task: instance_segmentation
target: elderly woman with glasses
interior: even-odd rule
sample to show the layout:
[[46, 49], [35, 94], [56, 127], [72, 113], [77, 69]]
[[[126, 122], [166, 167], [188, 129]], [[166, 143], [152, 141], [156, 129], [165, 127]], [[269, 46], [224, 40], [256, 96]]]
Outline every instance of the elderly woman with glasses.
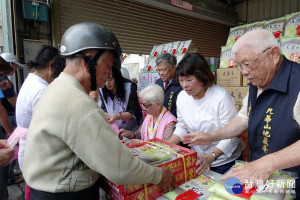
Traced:
[[121, 137], [126, 137], [133, 140], [126, 143], [128, 144], [137, 143], [142, 141], [146, 141], [154, 138], [158, 138], [167, 141], [172, 135], [175, 128], [177, 121], [174, 115], [163, 106], [164, 98], [164, 92], [162, 88], [158, 85], [154, 84], [155, 85], [150, 85], [143, 89], [139, 94], [139, 95], [143, 109], [146, 111], [147, 115], [144, 120], [142, 124], [138, 130], [134, 132], [126, 131], [128, 130], [121, 129], [119, 133]]

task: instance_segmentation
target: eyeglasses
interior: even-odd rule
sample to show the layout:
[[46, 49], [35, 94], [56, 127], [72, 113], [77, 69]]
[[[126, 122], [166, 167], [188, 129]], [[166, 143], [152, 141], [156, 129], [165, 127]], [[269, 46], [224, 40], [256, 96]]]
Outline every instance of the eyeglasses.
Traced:
[[146, 104], [142, 102], [142, 106], [146, 108], [147, 109], [153, 104]]
[[263, 51], [257, 56], [248, 64], [238, 64], [237, 67], [240, 71], [246, 70], [244, 71], [249, 72], [252, 64], [262, 55], [267, 51], [272, 48], [270, 47], [268, 48]]
[[163, 72], [163, 73], [169, 71], [169, 68], [165, 68], [161, 69], [156, 69], [156, 70], [158, 73]]

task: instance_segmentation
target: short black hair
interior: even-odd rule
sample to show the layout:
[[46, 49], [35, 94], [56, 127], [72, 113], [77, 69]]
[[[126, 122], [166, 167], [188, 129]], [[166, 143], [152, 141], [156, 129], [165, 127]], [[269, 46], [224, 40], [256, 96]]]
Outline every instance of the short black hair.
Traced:
[[59, 55], [59, 52], [57, 48], [51, 46], [45, 45], [44, 44], [37, 54], [34, 61], [29, 61], [29, 68], [32, 69], [42, 69], [48, 67], [51, 61]]
[[57, 78], [59, 75], [64, 69], [66, 65], [66, 59], [63, 57], [59, 55], [58, 55], [55, 60], [54, 65], [54, 67], [53, 78]]
[[189, 54], [179, 62], [177, 67], [175, 71], [175, 75], [177, 79], [181, 76], [185, 76], [194, 75], [197, 79], [203, 83], [203, 86], [207, 88], [213, 85], [215, 81], [215, 77], [213, 73], [211, 71], [206, 59], [201, 55], [198, 53], [193, 53]]

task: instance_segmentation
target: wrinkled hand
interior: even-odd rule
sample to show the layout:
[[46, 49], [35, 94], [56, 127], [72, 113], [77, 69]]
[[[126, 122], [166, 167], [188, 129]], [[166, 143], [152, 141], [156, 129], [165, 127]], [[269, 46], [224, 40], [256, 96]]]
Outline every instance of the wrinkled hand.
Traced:
[[247, 164], [233, 168], [232, 168], [231, 172], [223, 176], [222, 179], [227, 179], [231, 177], [235, 177], [239, 179], [240, 180], [242, 184], [252, 181], [253, 185], [252, 183], [253, 188], [257, 182], [257, 181], [262, 180], [265, 182], [270, 176], [271, 172], [269, 170], [263, 163], [259, 162], [259, 160], [257, 160]]
[[204, 155], [198, 155], [197, 162], [196, 161], [196, 166], [199, 166], [196, 171], [197, 174], [199, 175], [206, 170], [207, 173], [209, 173], [211, 164], [214, 160], [213, 156], [208, 153]]
[[0, 88], [1, 90], [5, 90], [12, 87], [12, 85], [10, 81], [8, 80], [4, 80], [0, 82]]
[[120, 129], [119, 132], [119, 137], [126, 137], [130, 139], [134, 138], [134, 133], [133, 133], [130, 131], [124, 129]]
[[127, 145], [139, 143], [143, 143], [143, 141], [138, 139], [132, 139], [128, 141], [125, 143]]
[[182, 137], [182, 141], [184, 144], [188, 144], [188, 146], [203, 145], [207, 145], [212, 143], [213, 141], [212, 134], [210, 133], [196, 132], [198, 133], [189, 133], [185, 135]]
[[111, 125], [112, 124], [117, 120], [120, 118], [118, 114], [114, 114], [112, 115], [108, 115], [108, 121]]
[[3, 167], [8, 165], [11, 158], [14, 154], [14, 149], [9, 147], [7, 143], [6, 144], [6, 140], [0, 140], [0, 166], [2, 166]]
[[3, 148], [7, 148], [10, 146], [7, 144], [7, 140], [0, 140], [0, 149]]
[[171, 191], [173, 191], [175, 188], [175, 178], [173, 174], [173, 172], [170, 168], [164, 167], [160, 168], [162, 169], [162, 178], [159, 184], [158, 185], [159, 187], [163, 189], [164, 193]]

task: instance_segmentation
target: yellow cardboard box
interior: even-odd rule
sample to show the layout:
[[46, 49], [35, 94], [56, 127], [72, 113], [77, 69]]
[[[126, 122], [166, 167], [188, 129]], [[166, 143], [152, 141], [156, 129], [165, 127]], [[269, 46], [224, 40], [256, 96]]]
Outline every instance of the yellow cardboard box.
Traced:
[[243, 104], [243, 100], [247, 94], [249, 87], [224, 87], [233, 98], [236, 105], [241, 105]]
[[236, 68], [227, 68], [225, 69], [217, 69], [217, 85], [222, 86], [220, 87], [237, 86], [242, 86], [242, 77], [243, 79], [241, 72]]

